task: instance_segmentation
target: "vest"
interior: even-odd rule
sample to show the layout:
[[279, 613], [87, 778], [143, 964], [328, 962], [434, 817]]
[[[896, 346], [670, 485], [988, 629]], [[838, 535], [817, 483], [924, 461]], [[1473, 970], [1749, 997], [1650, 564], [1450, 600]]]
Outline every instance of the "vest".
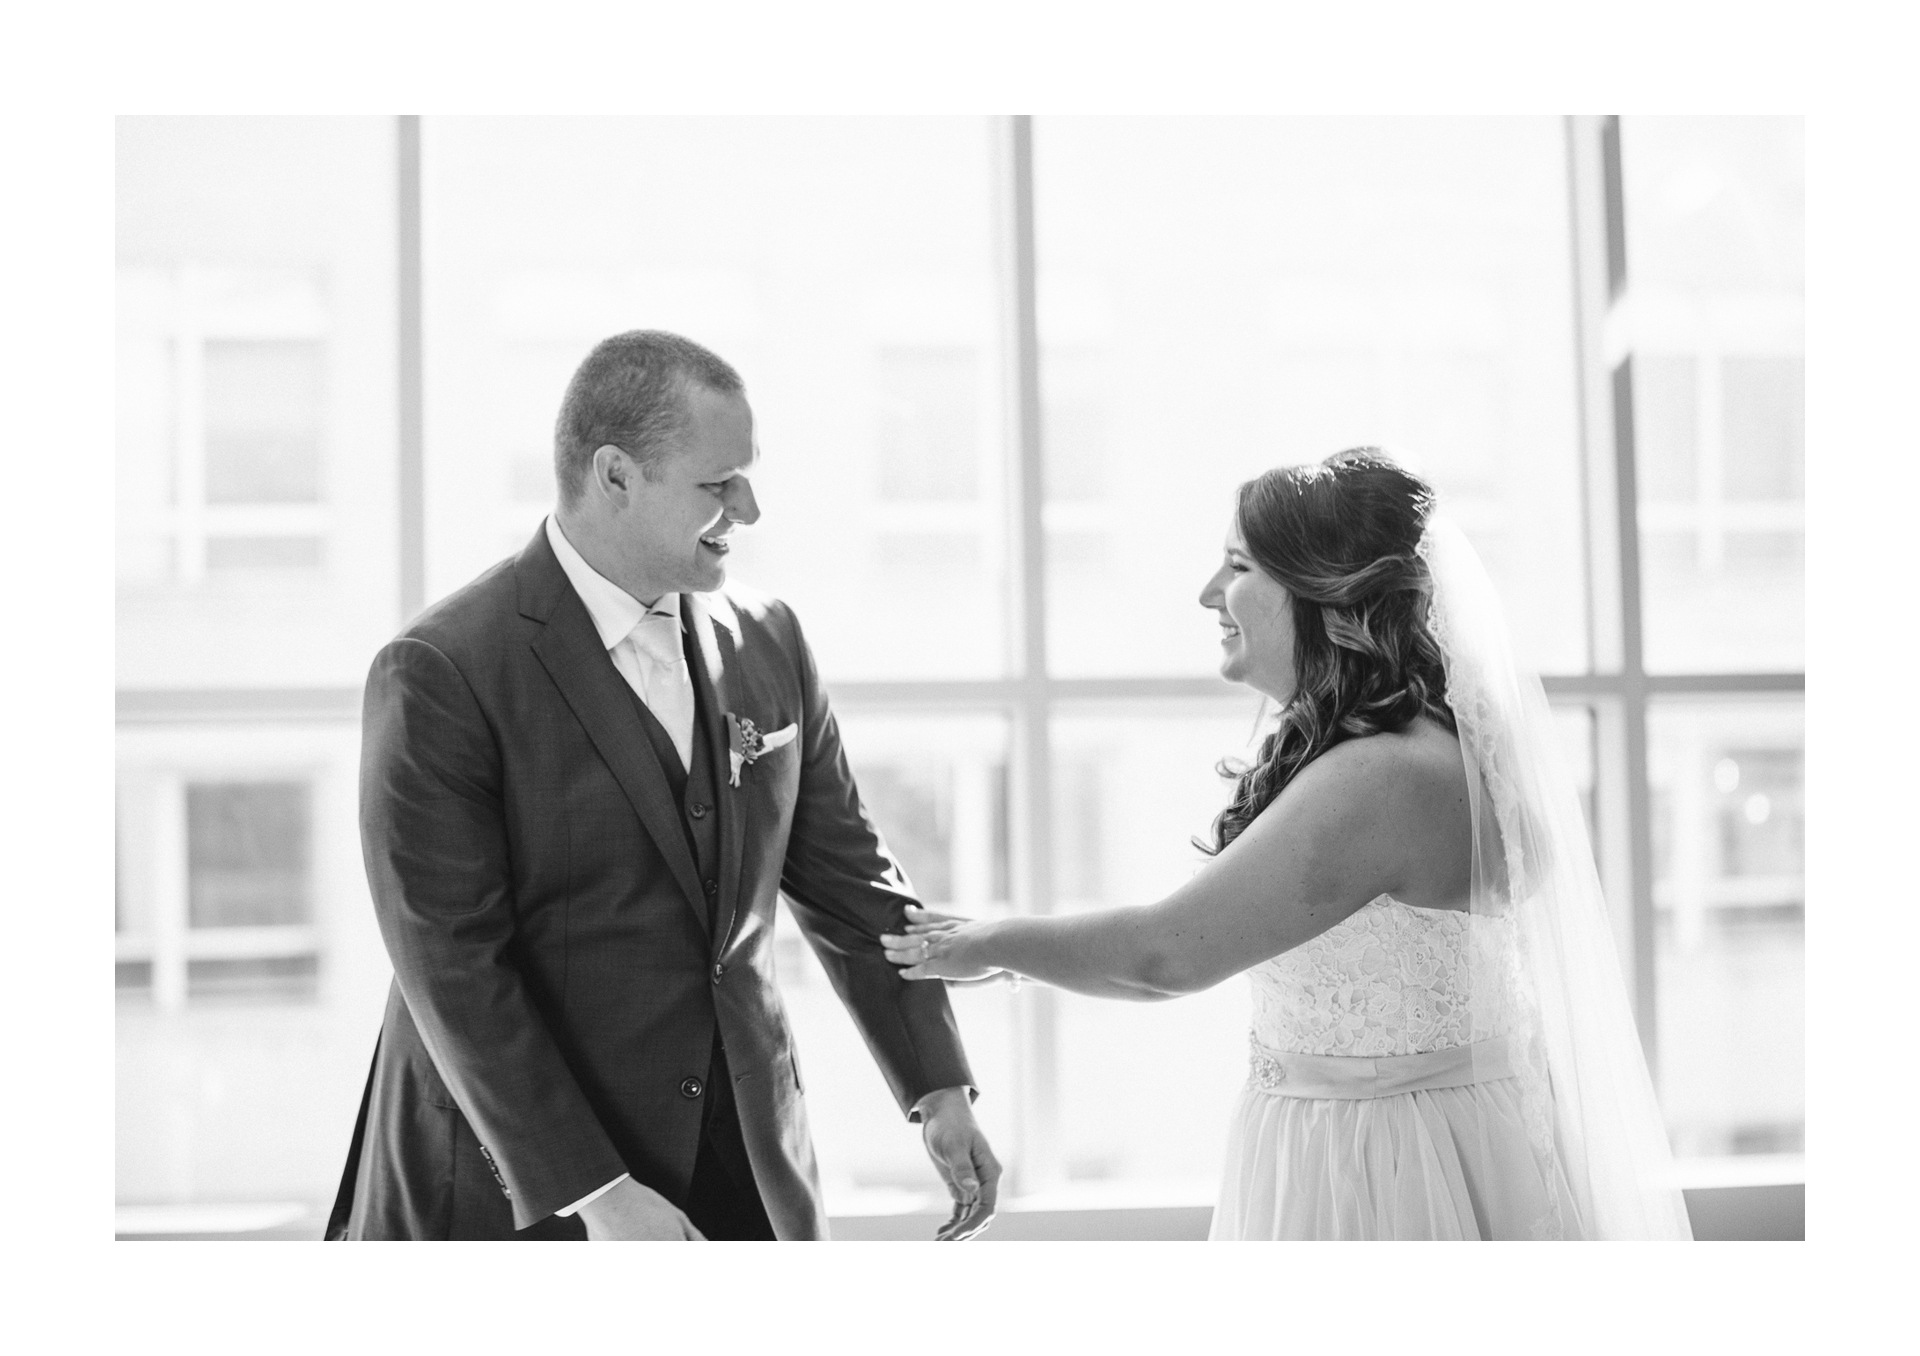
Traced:
[[718, 934], [719, 821], [717, 799], [719, 785], [711, 757], [707, 729], [709, 717], [702, 666], [695, 657], [693, 638], [683, 631], [683, 642], [694, 692], [694, 722], [692, 736], [692, 768], [683, 767], [671, 737], [642, 700], [628, 688], [645, 734], [666, 774], [705, 894], [709, 930]]

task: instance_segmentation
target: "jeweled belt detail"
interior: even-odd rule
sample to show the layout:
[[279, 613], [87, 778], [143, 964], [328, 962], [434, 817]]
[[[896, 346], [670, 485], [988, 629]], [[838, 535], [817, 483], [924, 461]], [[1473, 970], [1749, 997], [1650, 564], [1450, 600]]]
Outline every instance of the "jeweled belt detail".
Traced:
[[1395, 1095], [1399, 1093], [1457, 1087], [1511, 1077], [1514, 1073], [1509, 1043], [1505, 1037], [1410, 1054], [1375, 1057], [1320, 1055], [1274, 1051], [1260, 1044], [1257, 1037], [1250, 1037], [1250, 1069], [1252, 1086], [1270, 1094], [1300, 1098], [1361, 1099]]
[[1269, 1090], [1278, 1090], [1286, 1079], [1286, 1068], [1281, 1061], [1266, 1053], [1263, 1047], [1250, 1037], [1250, 1062], [1252, 1079], [1256, 1084]]

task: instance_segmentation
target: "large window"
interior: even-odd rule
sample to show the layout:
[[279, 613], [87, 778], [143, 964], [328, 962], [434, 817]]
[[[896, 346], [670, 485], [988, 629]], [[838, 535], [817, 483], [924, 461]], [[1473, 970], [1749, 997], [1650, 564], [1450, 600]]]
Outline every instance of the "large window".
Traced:
[[1658, 672], [1798, 671], [1804, 664], [1804, 275], [1802, 155], [1799, 118], [1629, 118], [1622, 120], [1628, 319], [1632, 348], [1648, 669]]
[[1347, 446], [1381, 443], [1437, 483], [1504, 589], [1526, 659], [1552, 672], [1586, 668], [1577, 400], [1564, 129], [1558, 119], [1047, 119], [1034, 125], [1040, 399], [1046, 417], [1049, 667], [1055, 675], [1206, 674], [1215, 666], [1211, 620], [1194, 604], [1224, 538], [1235, 485], [1272, 466], [1316, 459]]
[[766, 517], [735, 549], [733, 573], [789, 599], [801, 613], [828, 679], [992, 677], [1006, 673], [1005, 382], [994, 276], [991, 143], [980, 119], [428, 119], [421, 130], [428, 593], [441, 596], [526, 542], [552, 500], [552, 426], [566, 379], [591, 345], [612, 332], [644, 326], [682, 331], [726, 356], [746, 376], [764, 460], [754, 480]]
[[123, 118], [117, 127], [116, 526], [116, 1188], [123, 1204], [259, 1202], [305, 1208], [305, 1231], [337, 1173], [378, 1020], [387, 969], [367, 900], [355, 833], [358, 688], [373, 653], [398, 623], [396, 126], [391, 118]]
[[[1215, 630], [1197, 603], [1242, 479], [1358, 443], [1383, 444], [1432, 479], [1491, 567], [1526, 660], [1542, 670], [1578, 775], [1647, 1044], [1679, 1154], [1795, 1181], [1802, 1142], [1802, 368], [1798, 121], [1777, 119], [1069, 118], [124, 119], [120, 128], [118, 948], [123, 1202], [303, 1201], [310, 1233], [345, 1149], [388, 974], [362, 877], [353, 807], [359, 686], [371, 654], [409, 615], [524, 545], [552, 503], [551, 428], [567, 376], [595, 340], [627, 327], [673, 328], [711, 345], [743, 371], [756, 417], [762, 523], [738, 535], [734, 576], [794, 603], [829, 682], [862, 791], [925, 901], [971, 915], [1151, 903], [1186, 878], [1227, 789], [1213, 765], [1247, 751], [1259, 703], [1215, 676]], [[1176, 1004], [1106, 1004], [1033, 987], [956, 990], [953, 997], [1015, 1201], [1207, 1202], [1244, 1061], [1245, 989], [1238, 981]], [[829, 985], [788, 920], [777, 938], [831, 1213], [935, 1207], [931, 1171]]]
[[1643, 1023], [1651, 1010], [1656, 1073], [1676, 1152], [1686, 1159], [1745, 1158], [1756, 1171], [1793, 1172], [1804, 1146], [1804, 555], [1804, 486], [1803, 187], [1800, 119], [1749, 118], [1623, 118], [1619, 130], [1626, 259], [1615, 311], [1625, 342], [1632, 417], [1623, 426], [1637, 488], [1647, 728], [1651, 899], [1642, 914]]

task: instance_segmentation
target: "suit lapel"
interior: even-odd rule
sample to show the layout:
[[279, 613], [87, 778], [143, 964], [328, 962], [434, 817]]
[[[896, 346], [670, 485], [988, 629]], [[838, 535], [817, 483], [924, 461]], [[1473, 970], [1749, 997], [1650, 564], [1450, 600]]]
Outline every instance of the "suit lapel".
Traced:
[[720, 859], [717, 919], [715, 927], [716, 954], [723, 950], [731, 935], [736, 915], [744, 827], [736, 790], [730, 786], [730, 744], [724, 713], [740, 711], [732, 615], [723, 595], [682, 595], [681, 606], [695, 639], [696, 665], [694, 681], [702, 685], [700, 708], [706, 713], [704, 731], [716, 784], [720, 834]]
[[545, 623], [530, 644], [668, 864], [704, 932], [710, 930], [704, 894], [667, 777], [635, 712], [630, 691], [602, 645], [587, 610], [561, 569], [542, 530], [520, 558], [522, 614]]

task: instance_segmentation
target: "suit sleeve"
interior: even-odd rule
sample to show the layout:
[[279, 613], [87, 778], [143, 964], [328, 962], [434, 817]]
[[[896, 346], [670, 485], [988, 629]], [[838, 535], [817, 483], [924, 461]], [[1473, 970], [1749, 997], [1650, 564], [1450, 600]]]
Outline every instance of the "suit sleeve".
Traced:
[[586, 1195], [627, 1170], [568, 1067], [513, 962], [514, 908], [498, 744], [469, 686], [447, 655], [421, 639], [401, 638], [389, 644], [374, 661], [365, 693], [360, 798], [362, 844], [374, 906], [402, 995], [440, 1074], [510, 1191], [516, 1228], [523, 1228]]
[[797, 620], [785, 608], [802, 687], [802, 741], [800, 779], [781, 884], [797, 921], [851, 1015], [904, 1112], [930, 1091], [974, 1084], [944, 984], [905, 980], [885, 957], [878, 940], [881, 933], [905, 930], [905, 905], [917, 902], [905, 875], [865, 811], [841, 743], [837, 725]]

